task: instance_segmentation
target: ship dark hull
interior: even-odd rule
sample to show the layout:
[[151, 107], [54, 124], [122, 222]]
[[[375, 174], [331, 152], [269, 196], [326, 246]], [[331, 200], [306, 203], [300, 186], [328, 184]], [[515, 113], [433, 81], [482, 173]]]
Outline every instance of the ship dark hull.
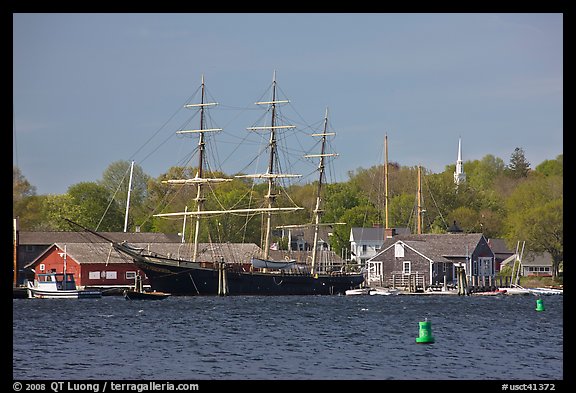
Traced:
[[201, 295], [205, 296], [216, 295], [262, 295], [266, 296], [283, 295], [332, 295], [345, 294], [345, 290], [357, 288], [364, 282], [363, 274], [320, 274], [316, 276], [305, 274], [249, 272], [225, 270], [225, 272], [216, 268], [207, 268], [192, 266], [177, 266], [169, 264], [168, 261], [139, 256], [133, 257], [134, 263], [144, 271], [149, 280], [152, 289], [174, 295], [185, 295], [190, 296]]

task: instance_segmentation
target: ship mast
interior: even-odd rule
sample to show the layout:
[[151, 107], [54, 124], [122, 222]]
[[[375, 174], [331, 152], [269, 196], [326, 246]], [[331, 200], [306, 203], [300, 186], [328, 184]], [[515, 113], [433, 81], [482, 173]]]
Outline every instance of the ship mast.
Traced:
[[316, 200], [316, 206], [314, 210], [315, 219], [314, 220], [314, 235], [312, 255], [311, 274], [316, 275], [318, 252], [317, 247], [320, 222], [320, 218], [324, 211], [321, 209], [322, 199], [321, 194], [325, 168], [324, 157], [337, 156], [337, 154], [331, 153], [325, 153], [326, 137], [335, 135], [335, 133], [327, 133], [328, 121], [328, 109], [326, 109], [324, 124], [324, 130], [322, 133], [312, 134], [312, 136], [318, 136], [322, 137], [321, 154], [307, 155], [304, 157], [319, 157], [320, 159], [318, 169], [319, 173], [319, 177]]
[[[271, 120], [269, 146], [269, 159], [267, 171], [267, 174], [274, 174], [274, 159], [277, 151], [276, 140], [275, 122], [276, 114], [276, 73], [274, 72], [272, 88], [272, 101], [270, 102], [271, 108]], [[268, 212], [266, 215], [266, 228], [264, 244], [264, 258], [268, 258], [271, 240], [270, 241], [271, 233], [271, 221], [272, 213]], [[274, 177], [268, 177], [268, 194], [265, 196], [268, 202], [268, 209], [272, 208], [277, 196], [275, 188], [275, 181]]]
[[217, 103], [204, 103], [204, 80], [202, 76], [202, 98], [200, 104], [189, 104], [184, 107], [191, 108], [200, 108], [200, 129], [176, 131], [180, 134], [189, 133], [198, 133], [200, 137], [198, 145], [199, 151], [199, 158], [198, 171], [195, 177], [191, 179], [179, 179], [163, 181], [163, 183], [176, 184], [197, 184], [197, 195], [195, 199], [197, 207], [196, 211], [191, 211], [156, 214], [155, 217], [195, 216], [196, 220], [193, 261], [196, 261], [199, 246], [198, 242], [200, 229], [200, 217], [204, 215], [210, 215], [228, 213], [267, 213], [266, 235], [264, 249], [266, 259], [269, 255], [271, 228], [271, 214], [284, 211], [292, 211], [304, 209], [300, 207], [273, 207], [276, 196], [275, 179], [282, 177], [298, 177], [302, 175], [280, 174], [274, 173], [276, 150], [276, 136], [275, 131], [279, 129], [295, 128], [295, 126], [281, 126], [275, 125], [276, 109], [277, 104], [290, 102], [286, 100], [276, 101], [276, 81], [274, 72], [272, 101], [262, 102], [256, 102], [257, 105], [270, 105], [272, 109], [272, 117], [271, 126], [257, 127], [251, 127], [247, 130], [257, 131], [262, 130], [270, 130], [270, 136], [269, 141], [270, 153], [267, 173], [262, 174], [236, 175], [237, 178], [252, 178], [267, 179], [268, 183], [267, 207], [259, 208], [245, 208], [222, 210], [202, 210], [204, 199], [203, 185], [214, 182], [223, 182], [232, 181], [232, 179], [204, 178], [205, 133], [221, 131], [221, 128], [204, 128], [204, 108], [210, 106], [217, 105]]
[[418, 199], [417, 204], [417, 234], [422, 234], [422, 213], [421, 198], [422, 194], [421, 185], [421, 168], [419, 164], [417, 173], [418, 175], [418, 186], [417, 195]]
[[198, 150], [199, 153], [198, 168], [195, 178], [189, 179], [177, 179], [162, 181], [163, 183], [179, 185], [192, 184], [197, 184], [197, 194], [194, 200], [196, 203], [196, 212], [170, 213], [154, 215], [160, 217], [183, 215], [185, 220], [186, 215], [196, 215], [193, 249], [193, 262], [197, 260], [199, 246], [200, 220], [201, 213], [203, 212], [203, 205], [205, 200], [203, 192], [203, 186], [208, 183], [213, 182], [223, 182], [232, 181], [232, 179], [204, 178], [205, 154], [205, 132], [217, 132], [223, 130], [220, 128], [205, 128], [205, 107], [217, 105], [217, 103], [205, 103], [205, 88], [204, 77], [202, 74], [201, 87], [201, 102], [197, 104], [187, 104], [184, 108], [199, 108], [200, 114], [200, 128], [195, 130], [180, 130], [175, 133], [182, 134], [194, 133], [199, 135]]
[[268, 193], [264, 196], [267, 200], [267, 208], [261, 209], [249, 209], [252, 211], [260, 211], [266, 213], [266, 222], [263, 247], [263, 259], [269, 258], [269, 254], [271, 241], [271, 224], [272, 212], [285, 210], [290, 211], [304, 209], [300, 207], [280, 208], [274, 207], [274, 203], [278, 194], [276, 188], [276, 179], [283, 177], [300, 177], [300, 175], [275, 173], [274, 170], [277, 151], [277, 147], [276, 130], [283, 129], [291, 129], [296, 127], [291, 125], [276, 125], [276, 106], [279, 104], [288, 103], [288, 100], [276, 100], [276, 72], [274, 70], [272, 86], [272, 96], [271, 101], [256, 102], [255, 105], [269, 105], [271, 112], [271, 122], [270, 126], [256, 127], [250, 127], [246, 129], [253, 131], [264, 130], [269, 130], [269, 154], [267, 172], [264, 174], [244, 175], [240, 175], [236, 177], [266, 178], [268, 182]]
[[[388, 204], [389, 200], [388, 191], [388, 182], [389, 180], [388, 175], [389, 177], [388, 170], [388, 151], [387, 138], [387, 134], [385, 134], [384, 146], [385, 152], [385, 162], [384, 166], [385, 182], [385, 229], [389, 229], [388, 214]], [[384, 236], [384, 240], [386, 240], [386, 233]]]

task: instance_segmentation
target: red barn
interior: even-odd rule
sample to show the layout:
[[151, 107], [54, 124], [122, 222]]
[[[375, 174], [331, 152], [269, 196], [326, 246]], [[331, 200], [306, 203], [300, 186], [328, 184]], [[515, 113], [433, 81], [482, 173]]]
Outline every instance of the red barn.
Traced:
[[41, 273], [54, 272], [61, 273], [65, 271], [69, 273], [74, 273], [76, 283], [79, 288], [96, 287], [104, 289], [109, 288], [126, 288], [134, 285], [135, 276], [139, 273], [144, 277], [144, 273], [138, 269], [130, 259], [123, 257], [113, 249], [111, 243], [72, 243], [68, 244], [54, 243], [30, 263], [26, 267], [34, 270], [36, 274]]
[[[54, 243], [50, 246], [25, 267], [34, 270], [35, 274], [51, 272], [61, 273], [65, 271], [69, 273], [74, 273], [76, 283], [79, 288], [94, 287], [103, 289], [124, 288], [134, 286], [135, 278], [138, 273], [144, 278], [143, 284], [148, 286], [148, 281], [143, 271], [137, 268], [131, 259], [119, 253], [113, 248], [111, 243], [77, 242], [79, 243]], [[200, 242], [198, 260], [203, 262], [214, 263], [223, 258], [227, 261], [242, 264], [249, 264], [252, 256], [257, 255], [262, 251], [256, 244], [222, 243], [213, 244]], [[154, 251], [164, 255], [191, 260], [193, 251], [190, 243], [172, 243], [162, 242], [160, 243], [130, 243], [135, 247]]]

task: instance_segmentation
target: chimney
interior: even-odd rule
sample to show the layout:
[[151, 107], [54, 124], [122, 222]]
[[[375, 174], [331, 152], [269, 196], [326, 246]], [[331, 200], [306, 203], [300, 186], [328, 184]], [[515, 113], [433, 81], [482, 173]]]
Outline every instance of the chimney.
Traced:
[[385, 228], [385, 239], [387, 239], [391, 238], [397, 234], [395, 228]]

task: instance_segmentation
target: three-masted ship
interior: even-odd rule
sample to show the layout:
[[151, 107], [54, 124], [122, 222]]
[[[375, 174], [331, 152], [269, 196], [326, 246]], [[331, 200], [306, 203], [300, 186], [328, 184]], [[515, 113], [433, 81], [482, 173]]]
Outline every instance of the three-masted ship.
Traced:
[[[167, 180], [163, 182], [174, 185], [192, 184], [196, 186], [195, 210], [180, 212], [155, 214], [159, 217], [192, 217], [195, 221], [194, 239], [192, 243], [193, 251], [190, 259], [176, 258], [125, 243], [111, 242], [117, 251], [130, 257], [139, 268], [144, 271], [153, 290], [179, 295], [323, 295], [344, 294], [346, 290], [357, 288], [364, 282], [363, 272], [348, 272], [344, 269], [329, 272], [318, 268], [318, 233], [322, 211], [322, 185], [324, 178], [324, 159], [334, 154], [325, 153], [326, 139], [334, 133], [327, 133], [328, 115], [326, 110], [323, 131], [312, 135], [321, 138], [321, 153], [307, 156], [319, 159], [319, 176], [313, 222], [314, 238], [311, 264], [304, 269], [291, 269], [295, 264], [295, 260], [273, 260], [270, 255], [273, 214], [301, 210], [298, 206], [280, 207], [276, 204], [279, 193], [277, 186], [278, 179], [300, 176], [298, 175], [277, 173], [277, 133], [294, 126], [276, 124], [277, 106], [289, 102], [276, 97], [276, 78], [274, 73], [271, 100], [255, 103], [267, 106], [271, 113], [270, 125], [247, 128], [251, 131], [268, 133], [268, 160], [266, 173], [236, 176], [264, 180], [267, 184], [266, 204], [262, 207], [222, 210], [204, 210], [204, 187], [211, 184], [232, 181], [228, 179], [205, 176], [205, 134], [221, 131], [221, 128], [205, 128], [205, 109], [218, 103], [205, 102], [205, 89], [203, 76], [201, 88], [201, 103], [185, 105], [200, 111], [200, 128], [193, 130], [182, 130], [177, 133], [198, 134], [198, 169], [195, 178]], [[263, 235], [263, 245], [261, 254], [252, 256], [250, 267], [222, 259], [216, 262], [202, 261], [199, 251], [199, 236], [202, 217], [221, 214], [263, 214], [265, 229]]]

